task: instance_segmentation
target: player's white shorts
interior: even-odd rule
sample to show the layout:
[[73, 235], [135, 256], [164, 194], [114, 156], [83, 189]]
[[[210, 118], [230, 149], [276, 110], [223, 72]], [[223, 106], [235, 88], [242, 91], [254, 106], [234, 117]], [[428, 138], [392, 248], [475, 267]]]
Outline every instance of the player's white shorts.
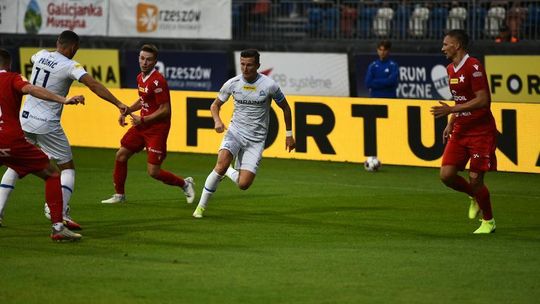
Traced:
[[247, 170], [255, 174], [261, 161], [265, 143], [264, 141], [259, 142], [255, 142], [247, 140], [238, 135], [234, 134], [229, 129], [226, 133], [223, 139], [219, 150], [225, 149], [231, 152], [231, 153], [236, 159], [235, 169], [240, 170]]
[[56, 129], [51, 132], [44, 134], [37, 134], [33, 133], [25, 132], [25, 136], [29, 142], [33, 144], [38, 146], [50, 159], [55, 160], [59, 164], [63, 164], [68, 162], [73, 159], [72, 151], [68, 140], [62, 128], [61, 127]]

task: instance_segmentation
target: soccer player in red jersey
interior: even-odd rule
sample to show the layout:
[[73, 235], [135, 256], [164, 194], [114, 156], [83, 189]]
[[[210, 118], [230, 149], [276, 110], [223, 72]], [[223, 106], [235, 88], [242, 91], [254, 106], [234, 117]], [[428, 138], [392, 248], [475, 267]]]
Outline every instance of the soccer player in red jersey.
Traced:
[[[127, 162], [131, 156], [146, 148], [147, 152], [147, 171], [150, 176], [166, 184], [182, 188], [188, 203], [192, 203], [195, 196], [193, 179], [189, 177], [184, 179], [160, 168], [166, 156], [166, 146], [170, 124], [171, 112], [169, 88], [165, 79], [155, 68], [157, 61], [158, 49], [153, 45], [146, 44], [142, 46], [139, 56], [139, 64], [141, 72], [137, 77], [139, 98], [129, 109], [129, 114], [140, 109], [140, 115], [130, 114], [133, 126], [128, 131], [121, 140], [121, 146], [117, 153], [113, 176], [114, 185], [116, 193], [110, 198], [102, 201], [102, 203], [120, 203], [125, 201], [125, 183], [127, 176]], [[121, 114], [119, 120], [120, 126], [125, 126], [125, 115]]]
[[[484, 176], [487, 171], [496, 171], [497, 165], [495, 153], [497, 132], [494, 119], [490, 109], [491, 100], [490, 91], [485, 71], [478, 59], [470, 56], [467, 52], [468, 36], [464, 30], [451, 30], [444, 36], [442, 51], [451, 62], [447, 68], [451, 93], [456, 104], [451, 106], [443, 102], [438, 106], [432, 107], [431, 112], [436, 117], [451, 115], [443, 134], [443, 141], [446, 145], [443, 155], [440, 177], [444, 184], [453, 189], [468, 194], [471, 200], [469, 211], [469, 218], [474, 219], [482, 211], [481, 225], [474, 233], [479, 234], [495, 232], [495, 221], [493, 217], [489, 191], [484, 183]], [[464, 170], [466, 165], [470, 159], [469, 181], [458, 175], [458, 171]]]
[[45, 180], [45, 197], [51, 211], [52, 232], [50, 236], [54, 241], [69, 241], [81, 239], [81, 234], [74, 233], [64, 226], [62, 214], [62, 193], [59, 173], [56, 168], [52, 166], [46, 154], [26, 140], [20, 123], [19, 116], [23, 95], [28, 94], [38, 98], [64, 104], [73, 104], [84, 103], [84, 96], [75, 96], [69, 99], [53, 93], [41, 87], [32, 85], [24, 79], [20, 74], [9, 72], [11, 65], [11, 55], [5, 50], [0, 48], [0, 89], [2, 93], [0, 97], [0, 165], [5, 165], [15, 171], [21, 178], [31, 173]]

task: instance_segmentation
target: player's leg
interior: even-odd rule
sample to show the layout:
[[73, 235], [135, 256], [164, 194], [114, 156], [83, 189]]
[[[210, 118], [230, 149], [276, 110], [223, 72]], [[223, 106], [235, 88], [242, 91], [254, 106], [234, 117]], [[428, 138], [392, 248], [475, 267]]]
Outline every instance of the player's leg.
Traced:
[[10, 193], [14, 190], [16, 183], [19, 178], [19, 176], [16, 171], [8, 167], [3, 176], [0, 183], [0, 227], [2, 223], [4, 215], [4, 212]]
[[151, 177], [168, 185], [180, 187], [185, 195], [187, 203], [192, 203], [195, 197], [193, 178], [189, 177], [184, 178], [161, 168], [161, 166], [167, 155], [166, 150], [167, 152], [166, 140], [167, 142], [168, 131], [156, 134], [146, 134], [145, 138], [147, 154], [147, 172]]
[[491, 137], [486, 136], [473, 138], [470, 140], [473, 142], [471, 152], [473, 156], [471, 159], [469, 177], [470, 183], [473, 190], [474, 196], [480, 207], [483, 217], [481, 226], [473, 233], [490, 233], [495, 231], [495, 221], [493, 217], [493, 213], [489, 191], [484, 182], [485, 172], [496, 170], [497, 166], [495, 151], [495, 136]]
[[136, 128], [131, 127], [126, 133], [121, 140], [121, 146], [115, 156], [115, 163], [113, 173], [113, 181], [115, 192], [111, 198], [102, 201], [100, 202], [108, 204], [115, 203], [120, 203], [125, 201], [125, 185], [127, 178], [128, 167], [127, 167], [129, 158], [144, 148], [144, 138]]
[[238, 154], [236, 168], [240, 169], [239, 170], [237, 186], [242, 190], [247, 190], [251, 186], [254, 181], [258, 167], [262, 158], [262, 154], [264, 149], [264, 142], [247, 142], [244, 149]]
[[45, 200], [47, 203], [50, 211], [52, 226], [52, 232], [50, 236], [53, 241], [72, 241], [82, 239], [81, 235], [73, 232], [64, 226], [62, 211], [63, 207], [62, 191], [59, 172], [50, 164], [46, 169], [32, 173], [44, 179], [45, 183]]
[[224, 148], [218, 151], [218, 158], [215, 166], [208, 176], [205, 182], [198, 205], [196, 209], [192, 215], [196, 218], [202, 218], [204, 212], [207, 207], [208, 201], [216, 191], [218, 187], [219, 183], [223, 178], [225, 173], [229, 167], [234, 157], [231, 151]]

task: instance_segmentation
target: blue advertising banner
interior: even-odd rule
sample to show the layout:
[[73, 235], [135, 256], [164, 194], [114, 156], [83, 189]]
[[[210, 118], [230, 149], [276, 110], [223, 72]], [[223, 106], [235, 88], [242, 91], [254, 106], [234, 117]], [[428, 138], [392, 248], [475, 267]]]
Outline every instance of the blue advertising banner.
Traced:
[[[425, 54], [409, 55], [391, 54], [390, 58], [398, 64], [400, 73], [399, 78], [399, 83], [397, 91], [397, 98], [420, 99], [442, 99], [446, 100], [451, 99], [451, 94], [449, 90], [446, 68], [449, 62], [444, 55]], [[364, 84], [366, 71], [369, 64], [378, 58], [372, 54], [366, 55], [355, 55], [356, 87], [357, 96], [364, 97], [369, 97], [368, 90]]]
[[[229, 61], [225, 52], [189, 52], [167, 51], [160, 51], [158, 57], [158, 62], [155, 67], [166, 77], [170, 90], [209, 91], [219, 91], [222, 85], [228, 78], [228, 69]], [[127, 88], [137, 88], [136, 78], [140, 71], [138, 61], [139, 51], [124, 51], [122, 56], [125, 69], [125, 74], [123, 72], [122, 87]]]

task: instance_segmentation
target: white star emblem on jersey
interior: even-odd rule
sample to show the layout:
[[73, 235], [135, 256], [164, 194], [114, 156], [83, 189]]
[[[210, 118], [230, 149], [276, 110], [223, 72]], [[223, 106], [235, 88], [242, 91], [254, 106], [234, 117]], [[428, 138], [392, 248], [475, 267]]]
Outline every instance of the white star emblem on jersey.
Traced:
[[145, 87], [144, 90], [145, 93], [148, 93], [148, 87]]
[[464, 82], [465, 78], [465, 76], [464, 75], [460, 75], [459, 80], [459, 82]]
[[479, 66], [475, 64], [473, 66], [477, 71], [479, 68]]

